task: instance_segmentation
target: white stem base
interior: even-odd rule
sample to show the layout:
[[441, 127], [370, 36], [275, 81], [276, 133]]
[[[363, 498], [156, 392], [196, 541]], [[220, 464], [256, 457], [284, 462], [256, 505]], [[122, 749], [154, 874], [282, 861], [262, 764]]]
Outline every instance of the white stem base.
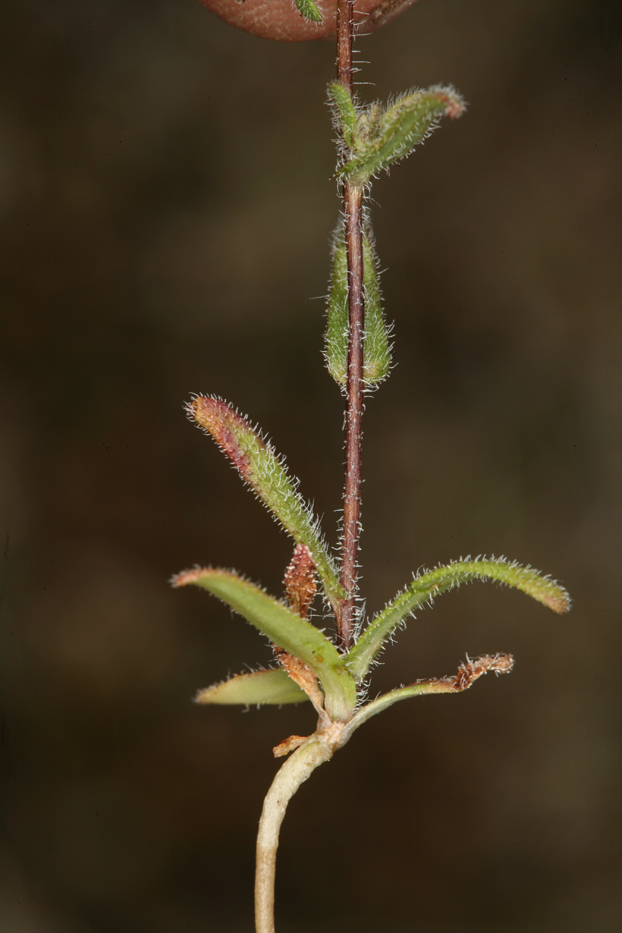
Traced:
[[325, 732], [315, 734], [289, 757], [277, 773], [264, 801], [257, 839], [255, 893], [255, 915], [256, 933], [275, 933], [274, 916], [274, 893], [276, 858], [280, 829], [289, 801], [316, 768], [331, 758], [336, 747], [343, 725], [335, 723]]

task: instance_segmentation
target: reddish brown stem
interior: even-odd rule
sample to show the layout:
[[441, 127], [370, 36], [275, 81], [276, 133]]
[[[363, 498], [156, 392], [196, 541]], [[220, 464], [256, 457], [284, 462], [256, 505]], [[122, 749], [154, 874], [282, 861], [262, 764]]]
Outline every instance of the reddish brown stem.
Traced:
[[[355, 602], [357, 590], [357, 563], [360, 529], [361, 444], [362, 437], [364, 308], [362, 234], [362, 190], [345, 181], [344, 188], [345, 237], [348, 263], [349, 333], [347, 388], [345, 477], [340, 582], [346, 593], [337, 622], [339, 643], [342, 650], [347, 652], [353, 643], [356, 619]], [[338, 80], [352, 93], [353, 0], [338, 0], [337, 69]]]
[[353, 90], [352, 67], [353, 32], [353, 14], [354, 0], [338, 0], [337, 17], [337, 78], [348, 90], [352, 94]]

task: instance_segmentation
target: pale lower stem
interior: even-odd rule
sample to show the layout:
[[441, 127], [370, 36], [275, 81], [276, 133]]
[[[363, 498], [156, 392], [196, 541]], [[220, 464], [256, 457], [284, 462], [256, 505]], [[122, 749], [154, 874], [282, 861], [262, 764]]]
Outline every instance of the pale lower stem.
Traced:
[[255, 891], [255, 915], [256, 933], [274, 933], [274, 895], [276, 858], [280, 829], [289, 801], [316, 768], [332, 757], [334, 745], [322, 736], [315, 736], [295, 751], [291, 755], [278, 771], [264, 801], [257, 839]]

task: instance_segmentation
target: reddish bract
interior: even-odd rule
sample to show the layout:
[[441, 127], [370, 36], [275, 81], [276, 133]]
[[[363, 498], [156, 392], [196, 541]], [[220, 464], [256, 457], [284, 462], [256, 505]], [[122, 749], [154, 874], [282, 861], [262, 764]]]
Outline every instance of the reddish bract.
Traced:
[[[260, 37], [281, 41], [304, 41], [335, 36], [337, 0], [315, 0], [325, 16], [323, 22], [318, 24], [305, 20], [296, 9], [293, 0], [200, 0], [206, 7], [231, 25]], [[417, 0], [356, 0], [355, 22], [359, 33], [371, 32], [383, 25], [412, 5]]]

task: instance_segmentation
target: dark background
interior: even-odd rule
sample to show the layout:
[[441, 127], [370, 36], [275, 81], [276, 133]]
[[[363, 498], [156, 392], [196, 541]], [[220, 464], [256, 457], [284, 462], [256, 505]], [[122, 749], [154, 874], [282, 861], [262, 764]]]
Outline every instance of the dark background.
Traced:
[[[271, 657], [255, 631], [203, 592], [170, 590], [169, 575], [197, 562], [236, 567], [278, 594], [292, 546], [210, 443], [185, 419], [181, 404], [193, 392], [220, 393], [262, 425], [298, 475], [334, 543], [342, 479], [342, 399], [320, 364], [324, 308], [330, 235], [338, 215], [325, 85], [334, 73], [332, 44], [279, 45], [238, 33], [189, 0], [22, 0], [3, 9], [1, 64], [2, 367], [0, 372], [2, 559], [2, 840], [0, 844], [0, 929], [5, 933], [246, 933], [251, 930], [254, 839], [262, 798], [276, 768], [270, 748], [290, 734], [314, 728], [310, 708], [251, 710], [199, 708], [190, 702], [196, 689]], [[622, 18], [619, 4], [600, 0], [422, 0], [405, 15], [360, 45], [364, 97], [452, 81], [471, 104], [466, 117], [439, 130], [413, 157], [375, 185], [373, 212], [388, 313], [395, 320], [398, 367], [368, 407], [364, 456], [363, 588], [370, 613], [382, 607], [417, 569], [468, 554], [506, 555], [541, 568], [567, 584], [575, 601], [569, 617], [557, 617], [519, 594], [477, 584], [445, 596], [403, 631], [375, 675], [371, 693], [421, 677], [452, 673], [464, 655], [511, 650], [518, 660], [512, 677], [483, 679], [469, 694], [403, 703], [369, 723], [295, 798], [283, 829], [278, 877], [278, 932], [565, 933], [617, 931], [622, 912], [620, 790], [621, 193]]]

